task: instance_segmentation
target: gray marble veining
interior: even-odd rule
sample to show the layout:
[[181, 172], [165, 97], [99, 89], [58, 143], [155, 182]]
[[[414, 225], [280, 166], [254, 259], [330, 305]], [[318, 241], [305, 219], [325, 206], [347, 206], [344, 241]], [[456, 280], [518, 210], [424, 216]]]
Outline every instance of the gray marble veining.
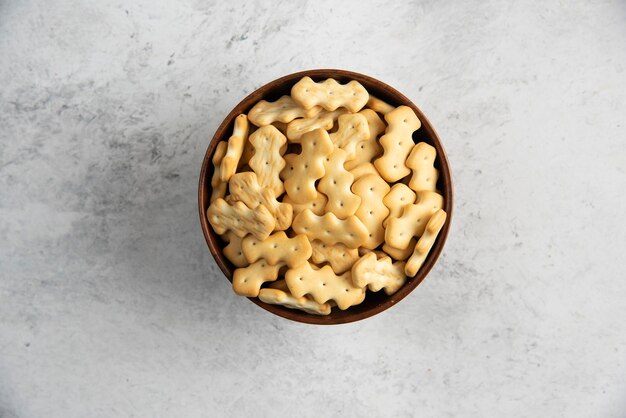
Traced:
[[[626, 102], [626, 7], [623, 2], [545, 1], [390, 2], [94, 1], [82, 0], [20, 1], [0, 1], [0, 417], [218, 416], [306, 416], [623, 417], [626, 413], [626, 284], [624, 273], [626, 163], [624, 113]], [[380, 315], [356, 324], [332, 327], [303, 326], [272, 316], [234, 294], [209, 255], [199, 227], [196, 203], [197, 176], [207, 143], [222, 118], [247, 93], [278, 76], [305, 68], [341, 67], [369, 74], [397, 87], [417, 103], [440, 132], [454, 171], [456, 202], [453, 226], [444, 254], [426, 281], [402, 303]]]

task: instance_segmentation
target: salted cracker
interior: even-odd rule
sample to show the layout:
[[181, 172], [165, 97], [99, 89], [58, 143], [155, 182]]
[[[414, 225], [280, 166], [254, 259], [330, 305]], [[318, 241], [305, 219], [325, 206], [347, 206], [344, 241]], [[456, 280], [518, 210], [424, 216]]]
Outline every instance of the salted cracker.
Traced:
[[335, 80], [330, 78], [318, 83], [314, 82], [310, 77], [304, 77], [292, 87], [291, 94], [294, 100], [306, 109], [310, 109], [318, 105], [329, 111], [342, 107], [346, 108], [351, 112], [355, 113], [362, 109], [369, 99], [369, 95], [366, 89], [357, 81], [353, 80], [344, 85], [340, 84]]
[[275, 221], [273, 216], [265, 206], [260, 205], [253, 209], [248, 208], [243, 202], [239, 201], [230, 206], [223, 198], [217, 198], [209, 207], [207, 211], [207, 217], [215, 232], [220, 235], [229, 230], [233, 231], [236, 235], [243, 238], [249, 233], [259, 239], [264, 239], [268, 237], [273, 230], [275, 225]]
[[272, 265], [279, 264], [285, 264], [291, 268], [295, 267], [303, 263], [311, 257], [312, 251], [311, 245], [305, 235], [299, 235], [293, 238], [289, 238], [282, 230], [273, 234], [266, 239], [260, 240], [252, 236], [245, 237], [242, 242], [242, 248], [246, 259], [250, 264], [262, 258]]
[[[284, 278], [282, 278], [270, 283], [265, 287], [280, 290], [286, 293], [291, 294]], [[326, 303], [332, 308], [337, 306], [337, 304], [331, 300]], [[314, 302], [313, 298], [309, 295], [305, 295], [304, 297]], [[319, 268], [319, 267], [311, 263], [313, 268]]]
[[275, 229], [280, 230], [285, 230], [291, 225], [293, 218], [293, 207], [287, 203], [281, 203], [276, 200], [273, 189], [263, 188], [259, 185], [256, 173], [252, 172], [243, 172], [237, 173], [230, 178], [229, 183], [229, 189], [232, 197], [236, 200], [240, 200], [250, 208], [254, 209], [259, 205], [264, 205], [275, 218]]
[[325, 175], [325, 160], [332, 152], [334, 148], [327, 132], [322, 129], [317, 129], [304, 135], [302, 145], [302, 152], [299, 154], [289, 154], [285, 156], [287, 169], [282, 171], [281, 175], [284, 180], [284, 186], [287, 193], [291, 200], [297, 203], [305, 203], [316, 199], [317, 195], [317, 191], [314, 183]]
[[355, 261], [359, 258], [358, 249], [349, 248], [340, 243], [332, 245], [326, 244], [318, 240], [314, 240], [311, 242], [312, 252], [312, 258], [313, 263], [320, 265], [327, 262], [336, 274], [340, 274], [350, 270]]
[[355, 153], [354, 157], [345, 164], [346, 169], [350, 170], [364, 163], [369, 163], [377, 157], [382, 154], [383, 149], [378, 142], [378, 137], [385, 129], [386, 125], [376, 112], [370, 109], [363, 109], [358, 113], [366, 118], [369, 131], [369, 137], [356, 144]]
[[414, 277], [422, 265], [426, 257], [430, 251], [440, 231], [445, 223], [447, 216], [446, 212], [442, 209], [440, 209], [432, 215], [426, 226], [424, 233], [419, 239], [415, 245], [413, 253], [406, 263], [405, 269], [405, 273], [407, 276]]
[[250, 135], [250, 141], [254, 147], [255, 153], [249, 161], [249, 165], [256, 174], [260, 185], [265, 188], [269, 188], [274, 191], [276, 197], [281, 195], [284, 191], [283, 183], [280, 178], [279, 174], [286, 164], [281, 153], [281, 149], [286, 143], [286, 137], [272, 125], [268, 125], [260, 128]]
[[313, 213], [319, 216], [323, 215], [326, 211], [324, 209], [328, 200], [326, 196], [318, 190], [316, 198], [312, 200], [302, 203], [297, 203], [292, 200], [287, 194], [284, 195], [282, 200], [283, 202], [291, 205], [293, 209], [293, 217], [297, 216], [301, 212], [306, 209], [310, 209]]
[[438, 170], [434, 168], [434, 164], [436, 157], [436, 149], [432, 146], [424, 142], [421, 142], [413, 146], [413, 147], [406, 161], [406, 166], [412, 170], [412, 176], [409, 182], [409, 187], [417, 192], [425, 190], [435, 191], [439, 174]]
[[355, 158], [357, 144], [362, 141], [367, 140], [370, 136], [369, 128], [367, 119], [364, 115], [356, 113], [350, 113], [339, 116], [338, 121], [338, 128], [336, 132], [329, 134], [330, 138], [335, 146], [344, 150], [347, 154], [347, 160], [351, 160]]
[[391, 295], [398, 291], [404, 284], [407, 279], [404, 273], [405, 262], [399, 262], [392, 263], [391, 258], [385, 257], [378, 259], [375, 253], [368, 253], [359, 259], [352, 267], [352, 280], [355, 286], [362, 288], [368, 287], [372, 291], [377, 292], [383, 289], [387, 295]]
[[237, 236], [233, 231], [228, 231], [221, 237], [229, 244], [223, 248], [223, 254], [234, 266], [239, 267], [246, 267], [249, 263], [245, 257], [241, 246], [242, 238]]
[[237, 170], [243, 151], [245, 143], [248, 139], [249, 125], [248, 120], [245, 114], [241, 114], [235, 118], [233, 133], [228, 142], [228, 149], [221, 163], [221, 180], [227, 182], [230, 178]]
[[416, 238], [412, 238], [407, 248], [403, 249], [399, 249], [389, 245], [387, 243], [383, 244], [382, 248], [383, 252], [387, 254], [393, 259], [397, 261], [405, 261], [413, 252], [417, 240]]
[[298, 309], [310, 314], [319, 315], [329, 315], [331, 312], [331, 308], [330, 304], [326, 303], [321, 304], [304, 296], [297, 298], [289, 293], [282, 290], [271, 288], [264, 288], [260, 290], [258, 297], [262, 301], [269, 304], [281, 305], [293, 309]]
[[320, 180], [318, 186], [319, 191], [325, 194], [328, 198], [324, 211], [334, 213], [339, 219], [344, 219], [355, 214], [361, 202], [361, 198], [352, 192], [351, 188], [355, 177], [343, 167], [346, 160], [347, 154], [343, 149], [335, 148], [333, 152], [327, 156], [324, 162], [324, 167], [325, 171], [324, 175]]
[[374, 164], [384, 179], [389, 182], [395, 182], [410, 174], [410, 170], [406, 165], [406, 160], [414, 144], [412, 137], [413, 132], [417, 130], [422, 125], [412, 109], [407, 106], [400, 106], [384, 116], [388, 126], [384, 134], [379, 141], [384, 150], [383, 156], [375, 160]]
[[388, 183], [377, 174], [370, 174], [360, 178], [354, 183], [351, 190], [360, 198], [361, 203], [355, 214], [367, 228], [368, 232], [368, 238], [361, 246], [368, 249], [373, 249], [384, 243], [385, 232], [382, 224], [384, 219], [389, 215], [389, 209], [383, 204], [383, 199], [390, 189]]
[[411, 238], [421, 236], [424, 232], [425, 227], [431, 216], [443, 207], [443, 198], [440, 194], [430, 191], [422, 191], [417, 194], [418, 198], [417, 203], [404, 206], [400, 216], [391, 218], [388, 220], [385, 232], [385, 242], [394, 247], [400, 249], [405, 249], [409, 245]]
[[297, 103], [289, 95], [285, 95], [273, 102], [262, 100], [256, 103], [248, 113], [248, 118], [250, 122], [259, 127], [272, 124], [275, 122], [288, 123], [297, 118], [313, 117], [323, 109], [319, 106], [315, 106], [310, 109], [305, 109]]
[[389, 215], [383, 222], [383, 226], [386, 227], [389, 219], [395, 217], [400, 217], [402, 210], [406, 205], [415, 203], [416, 195], [408, 186], [402, 183], [398, 183], [393, 185], [387, 195], [383, 198], [383, 202], [389, 210]]
[[302, 297], [309, 294], [317, 303], [325, 303], [331, 300], [335, 301], [340, 309], [344, 310], [351, 306], [361, 303], [365, 297], [365, 289], [355, 287], [351, 279], [351, 272], [347, 272], [341, 275], [336, 275], [330, 266], [325, 266], [320, 269], [313, 268], [310, 263], [307, 262], [296, 268], [287, 270], [285, 274], [285, 279], [290, 291], [294, 297]]
[[228, 183], [221, 180], [221, 162], [223, 158], [226, 153], [228, 147], [228, 143], [224, 141], [218, 143], [214, 152], [212, 159], [213, 169], [214, 171], [211, 180], [211, 186], [212, 190], [210, 198], [210, 203], [212, 203], [218, 198], [223, 198], [225, 195]]
[[233, 289], [238, 295], [250, 297], [254, 297], [258, 296], [261, 287], [263, 283], [276, 280], [278, 277], [281, 264], [273, 265], [264, 260], [259, 260], [254, 263], [246, 267], [236, 269], [233, 274], [233, 278], [232, 283]]
[[394, 110], [395, 108], [389, 104], [374, 96], [370, 95], [366, 106], [374, 111], [382, 114], [386, 114]]
[[316, 129], [322, 129], [329, 131], [333, 128], [335, 121], [337, 121], [340, 116], [348, 112], [346, 109], [341, 108], [333, 111], [323, 111], [313, 116], [294, 120], [287, 125], [286, 135], [290, 142], [295, 143], [300, 143], [303, 135]]
[[349, 248], [357, 248], [363, 244], [368, 238], [368, 230], [356, 216], [351, 216], [344, 220], [339, 219], [332, 213], [327, 213], [321, 217], [314, 214], [310, 210], [306, 209], [295, 217], [292, 226], [293, 230], [297, 233], [306, 235], [311, 240], [317, 239], [329, 245], [340, 243], [344, 244]]

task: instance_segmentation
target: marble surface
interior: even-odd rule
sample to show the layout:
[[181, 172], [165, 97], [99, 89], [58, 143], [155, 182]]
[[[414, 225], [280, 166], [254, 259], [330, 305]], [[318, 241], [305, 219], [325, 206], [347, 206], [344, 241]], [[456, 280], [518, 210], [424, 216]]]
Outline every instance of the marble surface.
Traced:
[[[626, 95], [626, 5], [620, 1], [452, 2], [288, 2], [4, 0], [0, 8], [0, 417], [388, 416], [393, 417], [626, 417], [626, 278], [624, 272], [626, 189], [625, 115]], [[455, 220], [444, 254], [424, 284], [393, 309], [360, 323], [330, 327], [306, 326], [274, 317], [234, 294], [210, 257], [200, 230], [196, 206], [197, 177], [207, 143], [222, 118], [247, 93], [278, 76], [299, 70], [326, 67], [351, 69], [377, 77], [402, 90], [419, 105], [439, 131], [453, 167], [456, 190]]]

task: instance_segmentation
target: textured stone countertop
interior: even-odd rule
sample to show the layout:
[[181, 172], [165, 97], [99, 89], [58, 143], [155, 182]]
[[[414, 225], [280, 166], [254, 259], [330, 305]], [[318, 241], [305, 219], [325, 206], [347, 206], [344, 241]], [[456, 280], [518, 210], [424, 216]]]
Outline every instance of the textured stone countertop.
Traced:
[[[289, 417], [294, 416], [421, 417], [626, 417], [626, 195], [626, 4], [616, 1], [331, 2], [169, 1], [6, 0], [0, 3], [0, 417]], [[345, 68], [377, 77], [404, 92], [423, 110], [438, 131], [449, 154], [455, 181], [455, 217], [444, 253], [424, 284], [391, 310], [359, 323], [332, 327], [306, 326], [275, 317], [234, 294], [209, 254], [198, 224], [196, 189], [200, 165], [210, 137], [228, 111], [249, 92], [279, 76], [301, 69]]]

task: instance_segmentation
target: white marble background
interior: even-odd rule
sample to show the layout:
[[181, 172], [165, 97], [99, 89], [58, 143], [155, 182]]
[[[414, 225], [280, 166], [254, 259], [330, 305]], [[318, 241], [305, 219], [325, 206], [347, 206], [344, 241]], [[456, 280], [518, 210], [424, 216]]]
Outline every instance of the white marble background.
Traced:
[[[626, 417], [626, 229], [624, 225], [626, 178], [626, 3], [617, 1], [312, 2], [55, 0], [43, 1], [0, 1], [0, 417], [288, 417], [292, 416], [451, 417]], [[378, 77], [409, 95], [438, 129], [449, 154], [456, 183], [455, 220], [444, 254], [426, 281], [396, 308], [361, 323], [332, 327], [306, 326], [274, 317], [234, 294], [212, 261], [200, 231], [196, 206], [197, 177], [207, 143], [221, 119], [246, 93], [281, 75], [306, 68], [341, 67]]]

